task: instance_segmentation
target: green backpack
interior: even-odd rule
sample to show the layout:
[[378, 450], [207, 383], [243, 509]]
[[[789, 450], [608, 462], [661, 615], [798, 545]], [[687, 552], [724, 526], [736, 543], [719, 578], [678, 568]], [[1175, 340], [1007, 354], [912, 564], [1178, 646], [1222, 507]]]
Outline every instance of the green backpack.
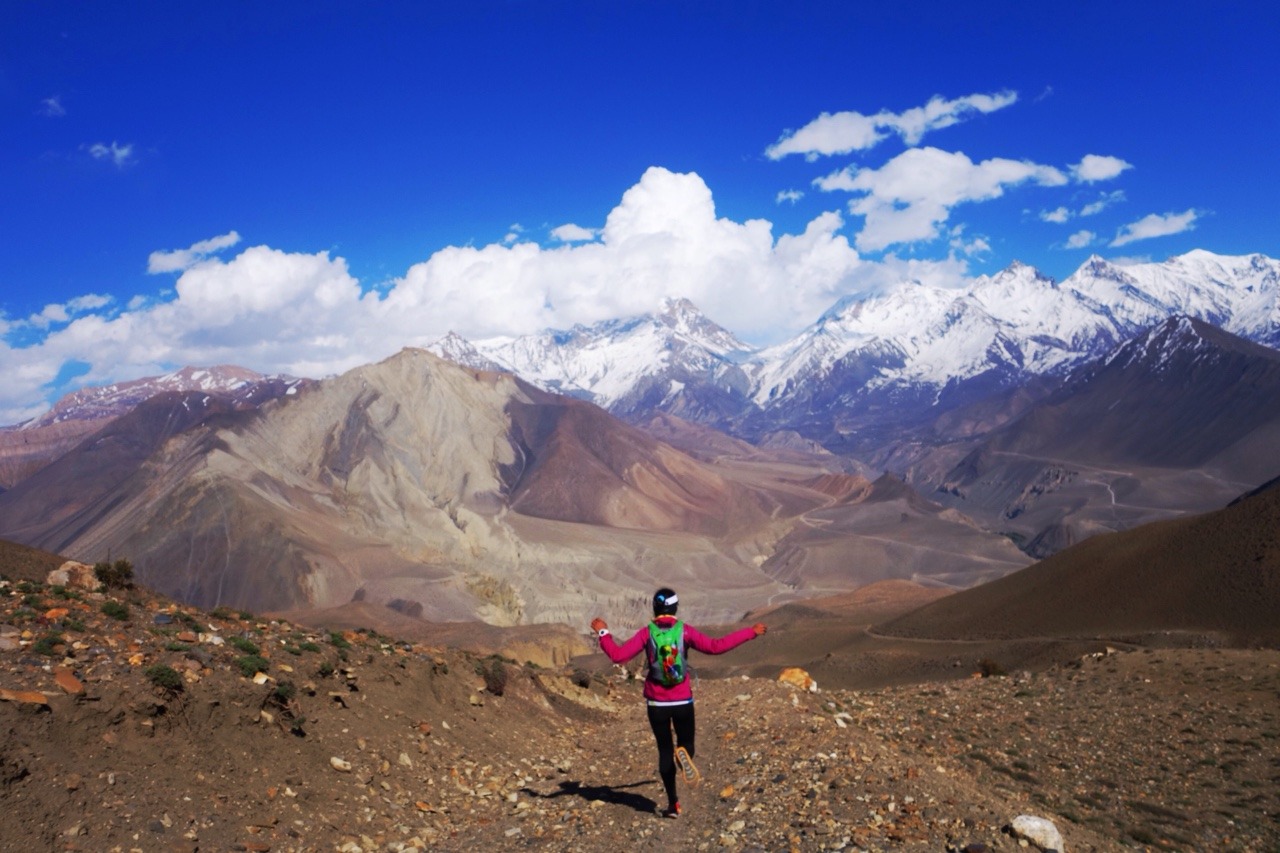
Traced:
[[652, 621], [649, 626], [649, 679], [670, 688], [681, 683], [686, 679], [686, 653], [684, 639], [684, 625], [682, 621], [678, 621], [669, 627], [664, 629]]

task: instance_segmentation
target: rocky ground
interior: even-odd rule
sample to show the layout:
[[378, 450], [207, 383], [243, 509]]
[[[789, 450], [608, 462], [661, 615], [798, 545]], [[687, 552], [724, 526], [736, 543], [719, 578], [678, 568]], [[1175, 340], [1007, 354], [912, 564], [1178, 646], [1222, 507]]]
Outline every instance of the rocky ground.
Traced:
[[0, 588], [0, 848], [31, 850], [299, 850], [382, 851], [542, 848], [569, 850], [1015, 850], [1020, 844], [1005, 828], [1020, 814], [1050, 819], [1070, 850], [1280, 850], [1280, 653], [1265, 650], [1153, 649], [1101, 654], [1030, 672], [967, 677], [877, 689], [804, 691], [767, 677], [700, 678], [697, 687], [701, 784], [682, 793], [685, 816], [673, 822], [653, 814], [662, 797], [638, 682], [623, 675], [538, 667], [354, 631], [330, 633], [228, 611], [200, 612], [134, 589], [95, 593], [11, 577]]

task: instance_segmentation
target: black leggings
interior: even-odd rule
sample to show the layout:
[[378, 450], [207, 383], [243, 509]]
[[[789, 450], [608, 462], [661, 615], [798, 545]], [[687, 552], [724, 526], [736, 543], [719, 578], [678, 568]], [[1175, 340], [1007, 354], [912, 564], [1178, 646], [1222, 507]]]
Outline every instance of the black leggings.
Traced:
[[[675, 746], [683, 746], [692, 758], [695, 754], [695, 716], [693, 703], [668, 706], [647, 706], [648, 718], [656, 740], [659, 757], [659, 772], [668, 800], [668, 805], [673, 806], [677, 802], [676, 781]], [[675, 732], [675, 743], [672, 739], [672, 727]]]

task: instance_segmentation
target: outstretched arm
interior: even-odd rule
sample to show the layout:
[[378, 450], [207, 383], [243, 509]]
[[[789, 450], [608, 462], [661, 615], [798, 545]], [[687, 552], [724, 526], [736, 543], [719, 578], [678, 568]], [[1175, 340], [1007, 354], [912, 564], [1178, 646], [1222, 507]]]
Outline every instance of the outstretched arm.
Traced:
[[707, 654], [717, 655], [722, 654], [740, 645], [765, 633], [767, 629], [763, 622], [756, 625], [738, 630], [719, 638], [709, 637], [686, 623], [685, 630], [686, 644], [690, 647]]
[[616, 642], [603, 619], [597, 617], [591, 621], [591, 629], [597, 634], [601, 650], [616, 664], [622, 664], [634, 657], [643, 650], [647, 631], [643, 630], [638, 632], [630, 639], [620, 645]]

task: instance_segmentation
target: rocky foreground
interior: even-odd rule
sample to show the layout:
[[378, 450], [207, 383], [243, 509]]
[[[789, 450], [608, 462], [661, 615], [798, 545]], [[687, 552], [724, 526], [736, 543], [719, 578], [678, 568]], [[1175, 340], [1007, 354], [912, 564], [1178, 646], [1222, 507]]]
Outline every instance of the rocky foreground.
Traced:
[[808, 691], [764, 678], [701, 679], [697, 685], [701, 784], [682, 793], [685, 816], [673, 822], [653, 814], [662, 796], [638, 682], [617, 671], [605, 676], [404, 643], [368, 632], [321, 632], [223, 610], [207, 614], [134, 589], [94, 592], [30, 581], [0, 580], [0, 848], [31, 850], [403, 851], [543, 848], [567, 850], [1020, 850], [1009, 824], [1023, 814], [1051, 820], [1070, 851], [1143, 849], [1270, 851], [1280, 846], [1280, 653], [1265, 650], [1159, 649], [1087, 657], [1037, 673], [1017, 673], [868, 691]]

